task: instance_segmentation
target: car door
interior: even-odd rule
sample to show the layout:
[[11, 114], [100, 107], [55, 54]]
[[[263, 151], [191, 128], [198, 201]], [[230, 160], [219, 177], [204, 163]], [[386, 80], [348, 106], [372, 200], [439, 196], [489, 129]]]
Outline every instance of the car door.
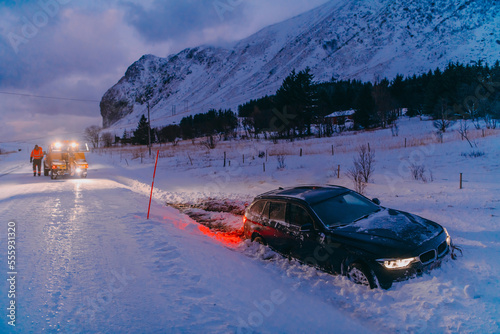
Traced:
[[282, 253], [287, 254], [290, 248], [288, 244], [290, 235], [289, 230], [289, 225], [286, 221], [286, 202], [277, 200], [270, 200], [268, 204], [269, 206], [269, 225], [273, 231], [273, 235], [269, 236], [267, 240], [271, 247]]
[[290, 251], [292, 256], [299, 259], [304, 262], [313, 262], [315, 250], [319, 244], [319, 235], [313, 218], [305, 207], [297, 203], [289, 203], [287, 209], [287, 221], [290, 225], [289, 232], [289, 241]]

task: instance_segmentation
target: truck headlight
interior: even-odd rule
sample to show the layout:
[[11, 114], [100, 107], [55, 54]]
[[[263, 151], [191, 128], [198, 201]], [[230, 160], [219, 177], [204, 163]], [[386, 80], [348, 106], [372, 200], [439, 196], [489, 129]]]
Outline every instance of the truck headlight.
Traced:
[[378, 262], [388, 269], [402, 269], [406, 268], [411, 264], [414, 262], [418, 261], [418, 257], [411, 257], [413, 258], [397, 259], [383, 259], [377, 260]]

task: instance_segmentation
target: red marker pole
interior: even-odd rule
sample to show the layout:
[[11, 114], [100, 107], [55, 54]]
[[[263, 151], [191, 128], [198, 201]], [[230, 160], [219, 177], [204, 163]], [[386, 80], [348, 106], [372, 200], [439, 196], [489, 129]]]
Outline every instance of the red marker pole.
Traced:
[[150, 209], [152, 197], [154, 185], [154, 181], [156, 172], [157, 165], [159, 153], [159, 150], [157, 150], [157, 153], [156, 158], [154, 171], [152, 184], [151, 188], [151, 192], [150, 197], [148, 209], [147, 219], [149, 219]]

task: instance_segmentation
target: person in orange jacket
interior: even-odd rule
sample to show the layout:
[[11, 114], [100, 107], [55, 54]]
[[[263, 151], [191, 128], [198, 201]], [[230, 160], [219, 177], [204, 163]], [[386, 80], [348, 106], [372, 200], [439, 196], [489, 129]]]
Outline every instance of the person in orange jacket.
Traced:
[[37, 145], [35, 145], [35, 146], [31, 153], [30, 160], [30, 164], [32, 161], [33, 165], [33, 176], [36, 176], [37, 169], [38, 167], [38, 176], [41, 176], [41, 165], [43, 157], [43, 152], [42, 148]]

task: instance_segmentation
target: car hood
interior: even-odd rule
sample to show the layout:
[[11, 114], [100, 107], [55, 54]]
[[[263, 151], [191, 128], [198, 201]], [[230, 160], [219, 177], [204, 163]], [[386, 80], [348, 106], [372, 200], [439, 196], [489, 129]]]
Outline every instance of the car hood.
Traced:
[[337, 228], [334, 231], [345, 236], [367, 242], [382, 244], [389, 246], [399, 247], [404, 246], [408, 250], [413, 249], [432, 239], [440, 234], [443, 230], [441, 226], [433, 222], [412, 214], [396, 210], [383, 208], [383, 209], [348, 225]]

